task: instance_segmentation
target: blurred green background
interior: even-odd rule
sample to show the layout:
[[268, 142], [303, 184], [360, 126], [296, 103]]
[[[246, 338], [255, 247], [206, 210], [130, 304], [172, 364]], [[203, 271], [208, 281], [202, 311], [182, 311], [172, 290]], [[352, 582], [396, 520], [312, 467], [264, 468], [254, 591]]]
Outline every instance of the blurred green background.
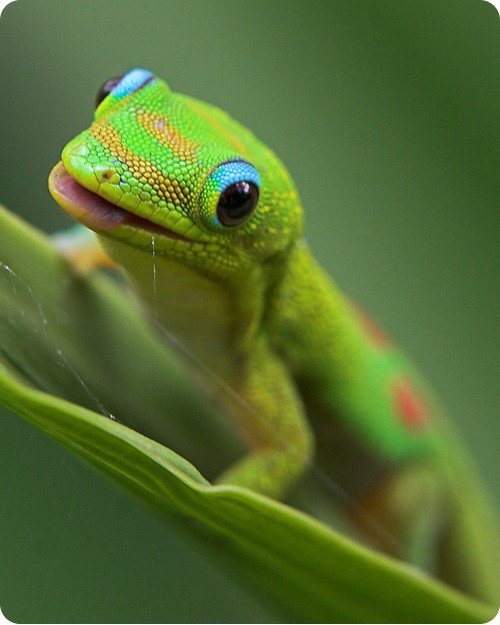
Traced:
[[[38, 227], [50, 232], [70, 225], [47, 192], [46, 178], [65, 143], [90, 123], [96, 90], [106, 79], [135, 66], [147, 67], [166, 79], [172, 88], [217, 104], [252, 129], [285, 160], [301, 192], [307, 218], [307, 238], [316, 255], [345, 290], [372, 312], [417, 361], [457, 420], [487, 482], [500, 499], [498, 392], [498, 251], [500, 44], [498, 14], [492, 5], [481, 0], [412, 2], [399, 0], [343, 1], [269, 1], [239, 2], [199, 0], [100, 1], [20, 0], [7, 6], [0, 19], [1, 96], [0, 137], [0, 201]], [[0, 414], [0, 604], [5, 615], [15, 622], [272, 622], [275, 616], [179, 537], [147, 509], [44, 436], [5, 411]]]

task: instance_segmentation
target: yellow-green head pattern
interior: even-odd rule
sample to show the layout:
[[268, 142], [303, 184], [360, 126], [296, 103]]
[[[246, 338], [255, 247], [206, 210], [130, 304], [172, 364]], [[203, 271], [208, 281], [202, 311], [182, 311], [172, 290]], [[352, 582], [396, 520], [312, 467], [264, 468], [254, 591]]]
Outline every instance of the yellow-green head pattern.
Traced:
[[[289, 247], [302, 233], [302, 213], [297, 193], [288, 173], [277, 157], [250, 132], [216, 107], [171, 91], [165, 82], [144, 69], [134, 69], [119, 78], [107, 82], [101, 90], [93, 124], [69, 143], [62, 152], [62, 165], [57, 166], [51, 177], [51, 191], [69, 213], [102, 235], [124, 240], [138, 247], [151, 248], [151, 235], [155, 236], [155, 253], [182, 257], [182, 262], [197, 266], [220, 277], [229, 277], [236, 271], [261, 262]], [[109, 202], [92, 205], [91, 199], [84, 197], [85, 189]], [[80, 188], [74, 193], [75, 180]]]

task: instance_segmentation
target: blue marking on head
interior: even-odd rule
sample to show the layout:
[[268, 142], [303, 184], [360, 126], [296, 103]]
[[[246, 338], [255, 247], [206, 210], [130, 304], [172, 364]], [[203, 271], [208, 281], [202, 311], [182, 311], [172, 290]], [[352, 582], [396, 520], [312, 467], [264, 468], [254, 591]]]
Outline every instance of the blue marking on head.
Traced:
[[140, 68], [136, 68], [126, 73], [115, 87], [112, 92], [115, 97], [119, 99], [135, 91], [147, 83], [151, 84], [154, 80], [154, 74], [148, 70]]

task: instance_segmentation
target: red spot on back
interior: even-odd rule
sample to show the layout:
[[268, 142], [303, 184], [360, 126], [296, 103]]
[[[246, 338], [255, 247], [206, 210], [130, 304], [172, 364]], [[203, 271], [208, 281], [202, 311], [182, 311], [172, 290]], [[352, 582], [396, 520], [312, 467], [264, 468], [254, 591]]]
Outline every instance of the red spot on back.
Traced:
[[406, 427], [412, 429], [424, 426], [428, 421], [429, 416], [426, 404], [422, 398], [415, 390], [412, 384], [407, 379], [398, 379], [392, 383], [391, 390], [396, 411], [401, 420]]

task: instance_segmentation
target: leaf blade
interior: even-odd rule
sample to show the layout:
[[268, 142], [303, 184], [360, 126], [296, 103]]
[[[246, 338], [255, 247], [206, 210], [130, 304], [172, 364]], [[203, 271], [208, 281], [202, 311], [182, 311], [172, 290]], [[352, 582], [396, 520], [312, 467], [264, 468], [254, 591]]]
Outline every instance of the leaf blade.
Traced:
[[[10, 409], [20, 413], [32, 423], [138, 494], [157, 510], [180, 522], [187, 516], [202, 525], [204, 539], [216, 546], [225, 545], [217, 557], [224, 557], [229, 568], [237, 568], [255, 588], [295, 619], [321, 621], [364, 622], [403, 622], [418, 618], [419, 622], [476, 622], [494, 615], [488, 608], [425, 577], [406, 567], [355, 544], [293, 509], [245, 490], [232, 487], [213, 487], [186, 461], [170, 450], [121, 425], [66, 401], [23, 386], [11, 378], [3, 366], [0, 370], [0, 399]], [[191, 525], [191, 532], [196, 533], [196, 525]]]

